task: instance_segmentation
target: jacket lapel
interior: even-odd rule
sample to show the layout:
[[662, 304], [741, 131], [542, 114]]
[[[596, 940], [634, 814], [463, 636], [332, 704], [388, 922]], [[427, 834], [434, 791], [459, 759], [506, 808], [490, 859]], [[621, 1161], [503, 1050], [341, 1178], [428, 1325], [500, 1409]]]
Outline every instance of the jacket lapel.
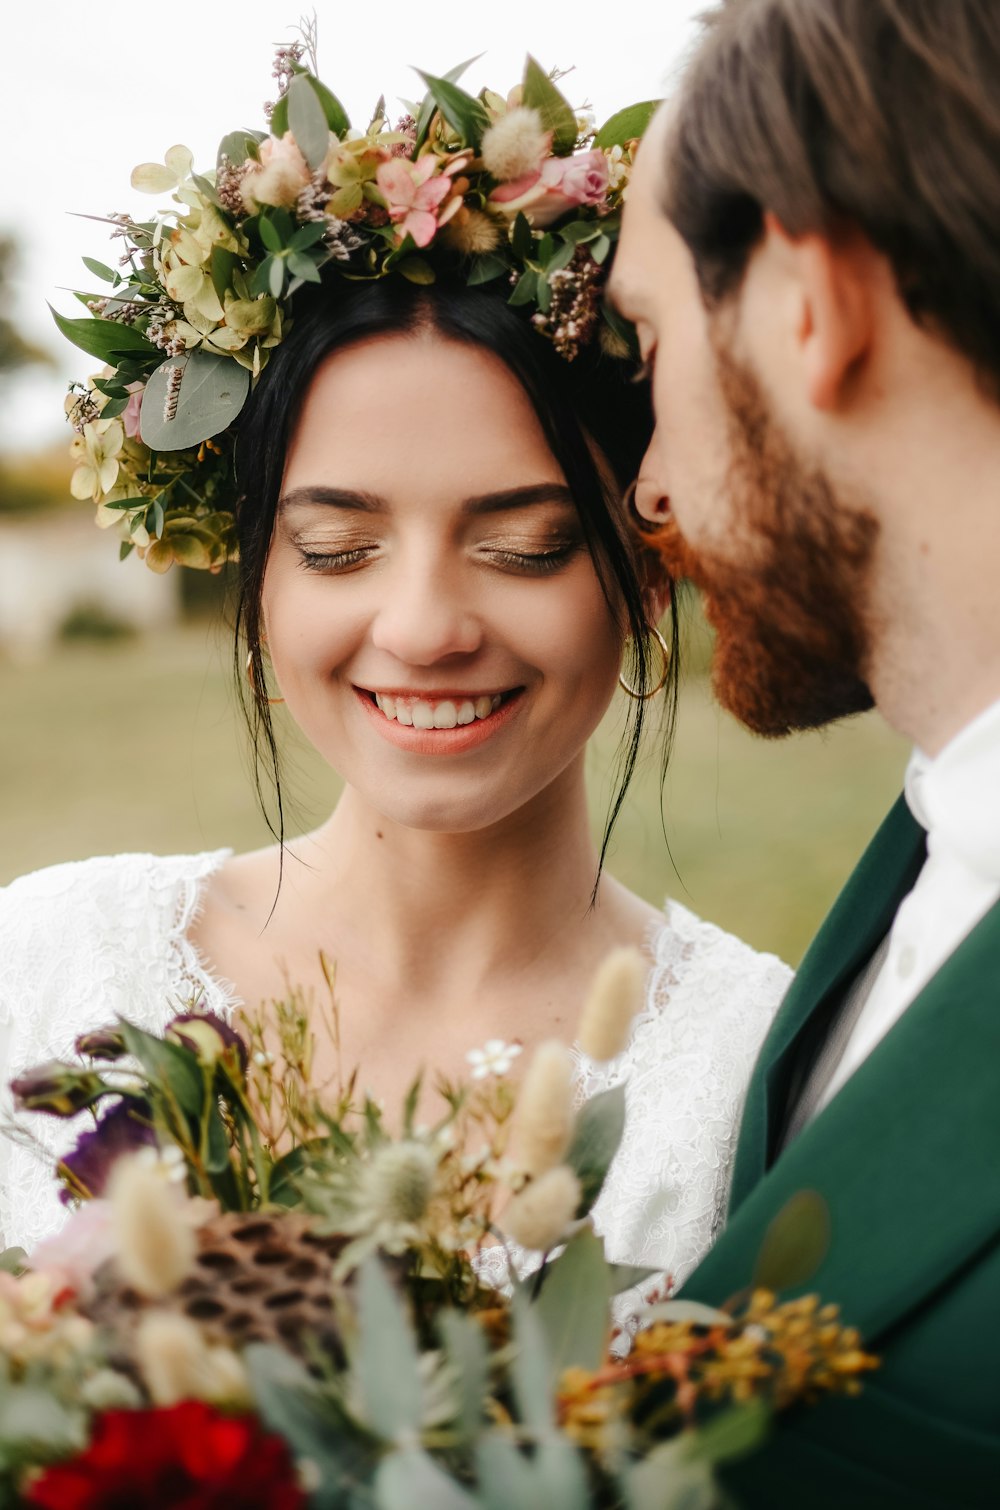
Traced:
[[734, 1167], [729, 1210], [733, 1215], [766, 1172], [773, 1149], [777, 1117], [784, 1108], [789, 1066], [799, 1037], [815, 1013], [846, 988], [888, 931], [899, 905], [916, 880], [925, 858], [925, 835], [900, 796], [865, 853], [812, 944], [779, 1011], [756, 1064], [747, 1093]]
[[789, 1198], [802, 1189], [818, 1190], [830, 1210], [832, 1241], [820, 1269], [802, 1287], [840, 1305], [845, 1318], [873, 1340], [900, 1320], [974, 1256], [996, 1241], [1000, 1228], [1000, 1183], [995, 1176], [1000, 1134], [1000, 902], [982, 920], [838, 1094], [748, 1194], [717, 1245], [684, 1291], [717, 1303], [746, 1286], [769, 1223]]

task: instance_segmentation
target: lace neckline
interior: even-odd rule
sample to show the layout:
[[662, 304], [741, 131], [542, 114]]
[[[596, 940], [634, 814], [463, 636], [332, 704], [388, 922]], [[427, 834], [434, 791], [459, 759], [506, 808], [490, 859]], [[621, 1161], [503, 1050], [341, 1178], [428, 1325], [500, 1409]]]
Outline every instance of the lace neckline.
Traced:
[[245, 1004], [232, 981], [214, 974], [208, 962], [189, 936], [189, 931], [201, 915], [207, 883], [235, 853], [231, 848], [224, 848], [198, 857], [199, 863], [194, 873], [185, 879], [180, 888], [173, 924], [166, 939], [171, 965], [170, 976], [181, 982], [192, 1001], [200, 1001], [205, 1008], [229, 1020], [233, 1013]]

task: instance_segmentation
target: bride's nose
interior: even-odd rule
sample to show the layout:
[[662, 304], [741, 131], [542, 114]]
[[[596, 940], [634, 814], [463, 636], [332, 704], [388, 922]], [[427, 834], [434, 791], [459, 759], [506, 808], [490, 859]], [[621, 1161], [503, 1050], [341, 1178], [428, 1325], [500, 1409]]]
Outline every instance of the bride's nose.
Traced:
[[385, 597], [372, 621], [371, 638], [374, 646], [404, 663], [415, 665], [431, 665], [449, 657], [474, 653], [482, 643], [483, 629], [467, 584], [463, 584], [456, 573], [447, 571], [443, 562], [416, 563], [410, 560], [385, 581]]

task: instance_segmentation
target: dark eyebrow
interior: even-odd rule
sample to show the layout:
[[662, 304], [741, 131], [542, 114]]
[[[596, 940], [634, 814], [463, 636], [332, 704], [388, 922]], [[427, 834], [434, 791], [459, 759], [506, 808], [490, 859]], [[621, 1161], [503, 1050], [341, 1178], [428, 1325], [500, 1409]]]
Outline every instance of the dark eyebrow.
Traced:
[[[490, 492], [465, 498], [461, 505], [463, 512], [475, 515], [505, 512], [547, 503], [573, 505], [574, 501], [570, 490], [566, 485], [554, 482], [546, 482]], [[391, 507], [386, 499], [377, 494], [335, 487], [312, 485], [293, 489], [279, 499], [278, 508], [317, 505], [368, 513], [384, 513]]]

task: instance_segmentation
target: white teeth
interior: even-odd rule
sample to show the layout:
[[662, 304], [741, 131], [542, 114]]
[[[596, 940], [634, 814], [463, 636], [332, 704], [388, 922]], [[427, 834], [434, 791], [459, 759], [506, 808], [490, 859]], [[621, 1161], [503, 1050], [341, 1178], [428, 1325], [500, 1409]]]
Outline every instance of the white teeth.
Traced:
[[482, 695], [474, 699], [469, 698], [458, 702], [451, 700], [432, 702], [422, 699], [374, 693], [375, 704], [388, 719], [423, 730], [434, 728], [444, 730], [471, 724], [476, 720], [488, 718], [502, 704], [502, 694]]

